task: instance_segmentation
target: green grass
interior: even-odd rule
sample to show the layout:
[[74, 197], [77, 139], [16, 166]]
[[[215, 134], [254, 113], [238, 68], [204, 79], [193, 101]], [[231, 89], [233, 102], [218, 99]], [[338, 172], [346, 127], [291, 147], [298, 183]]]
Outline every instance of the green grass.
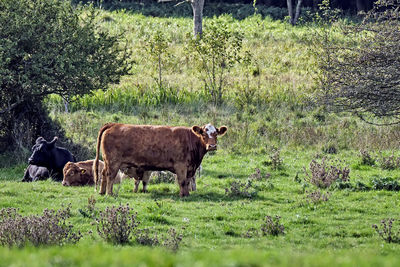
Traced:
[[[17, 183], [22, 174], [21, 168], [17, 168], [13, 177], [0, 175], [0, 208], [15, 207], [23, 214], [41, 214], [44, 208], [58, 209], [71, 202], [72, 217], [68, 220], [85, 235], [76, 246], [15, 249], [0, 248], [3, 265], [15, 264], [22, 267], [26, 262], [20, 259], [31, 259], [34, 265], [113, 265], [144, 264], [152, 266], [168, 266], [175, 265], [192, 266], [193, 262], [201, 266], [209, 265], [216, 266], [224, 265], [285, 266], [293, 265], [306, 266], [373, 266], [377, 264], [392, 266], [399, 264], [400, 244], [386, 244], [375, 232], [371, 224], [379, 224], [381, 219], [390, 217], [400, 219], [398, 211], [400, 192], [374, 191], [361, 192], [345, 190], [333, 190], [328, 201], [318, 204], [307, 204], [303, 182], [299, 183], [294, 180], [297, 173], [300, 179], [304, 179], [303, 167], [307, 167], [317, 151], [289, 150], [282, 151], [283, 167], [276, 171], [265, 165], [266, 156], [254, 154], [232, 155], [223, 148], [214, 155], [207, 155], [203, 161], [203, 171], [198, 181], [197, 191], [182, 200], [178, 195], [178, 186], [174, 184], [149, 184], [149, 194], [133, 193], [133, 181], [126, 181], [120, 186], [117, 197], [101, 196], [94, 192], [93, 187], [62, 187], [59, 183], [47, 181], [31, 183]], [[83, 216], [78, 210], [86, 207], [89, 196], [96, 198], [96, 208], [102, 210], [108, 206], [128, 203], [138, 213], [137, 218], [141, 223], [139, 228], [150, 227], [152, 233], [164, 235], [171, 226], [184, 235], [183, 241], [177, 255], [161, 247], [152, 249], [133, 243], [124, 247], [108, 245], [99, 237], [92, 219]], [[243, 197], [230, 197], [225, 194], [225, 190], [233, 180], [245, 181], [253, 172], [255, 168], [260, 168], [262, 174], [271, 173], [270, 181], [255, 181], [259, 191], [257, 197], [250, 199]], [[368, 184], [374, 176], [400, 178], [400, 170], [387, 171], [375, 166], [352, 170], [350, 174], [352, 184], [357, 180]], [[261, 235], [260, 227], [266, 215], [280, 215], [286, 234], [275, 237]], [[360, 159], [357, 152], [347, 151], [333, 157], [343, 159], [349, 166], [356, 165]], [[257, 229], [257, 234], [249, 238], [244, 236], [250, 229]], [[305, 190], [316, 190], [311, 185]], [[400, 228], [396, 220], [395, 228]], [[155, 202], [161, 203], [160, 208]]]

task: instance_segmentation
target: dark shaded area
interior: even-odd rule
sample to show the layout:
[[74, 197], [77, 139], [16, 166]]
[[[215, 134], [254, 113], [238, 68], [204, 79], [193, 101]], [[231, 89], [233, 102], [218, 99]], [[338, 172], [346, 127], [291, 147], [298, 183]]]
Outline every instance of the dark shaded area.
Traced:
[[[269, 16], [274, 19], [283, 19], [288, 15], [287, 8], [287, 0], [260, 0], [256, 1], [255, 6], [253, 1], [235, 0], [221, 1], [223, 0], [207, 0], [205, 3], [203, 16], [208, 17], [218, 16], [224, 14], [229, 14], [236, 19], [242, 19], [254, 15], [255, 12], [263, 17]], [[189, 2], [176, 1], [162, 2], [151, 0], [103, 0], [99, 5], [99, 1], [89, 0], [81, 1], [73, 0], [74, 3], [92, 3], [99, 7], [111, 10], [120, 9], [124, 9], [136, 13], [140, 13], [146, 16], [163, 17], [193, 17], [192, 9]], [[335, 8], [342, 9], [347, 14], [355, 15], [358, 11], [366, 11], [372, 8], [374, 0], [358, 0], [354, 1], [340, 0], [331, 0], [331, 8]], [[303, 0], [302, 5], [303, 9], [310, 10], [317, 10], [322, 0]]]

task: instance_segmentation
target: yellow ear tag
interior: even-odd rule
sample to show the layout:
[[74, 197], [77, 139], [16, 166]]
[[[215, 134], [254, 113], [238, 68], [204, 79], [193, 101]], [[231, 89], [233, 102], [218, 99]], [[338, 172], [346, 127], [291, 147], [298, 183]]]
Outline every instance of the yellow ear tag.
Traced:
[[83, 174], [87, 171], [83, 169], [81, 171], [82, 175]]

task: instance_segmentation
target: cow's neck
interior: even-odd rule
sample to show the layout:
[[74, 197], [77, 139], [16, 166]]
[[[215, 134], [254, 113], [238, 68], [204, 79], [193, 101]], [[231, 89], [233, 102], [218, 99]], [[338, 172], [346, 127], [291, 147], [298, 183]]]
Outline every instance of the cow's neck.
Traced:
[[202, 160], [204, 156], [207, 152], [206, 148], [206, 144], [203, 142], [202, 141], [200, 137], [195, 134], [191, 132], [191, 136], [190, 145], [191, 143], [190, 152], [192, 157], [192, 161], [196, 164], [196, 168], [200, 165]]

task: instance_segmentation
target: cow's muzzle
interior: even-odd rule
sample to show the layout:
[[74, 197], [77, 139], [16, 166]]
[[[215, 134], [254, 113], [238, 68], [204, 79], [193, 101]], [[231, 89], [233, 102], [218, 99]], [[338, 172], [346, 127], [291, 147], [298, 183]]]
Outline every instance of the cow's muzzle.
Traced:
[[217, 150], [217, 145], [215, 144], [208, 144], [207, 147], [207, 151], [212, 151]]
[[62, 181], [62, 185], [65, 186], [69, 186], [69, 185], [66, 181]]

